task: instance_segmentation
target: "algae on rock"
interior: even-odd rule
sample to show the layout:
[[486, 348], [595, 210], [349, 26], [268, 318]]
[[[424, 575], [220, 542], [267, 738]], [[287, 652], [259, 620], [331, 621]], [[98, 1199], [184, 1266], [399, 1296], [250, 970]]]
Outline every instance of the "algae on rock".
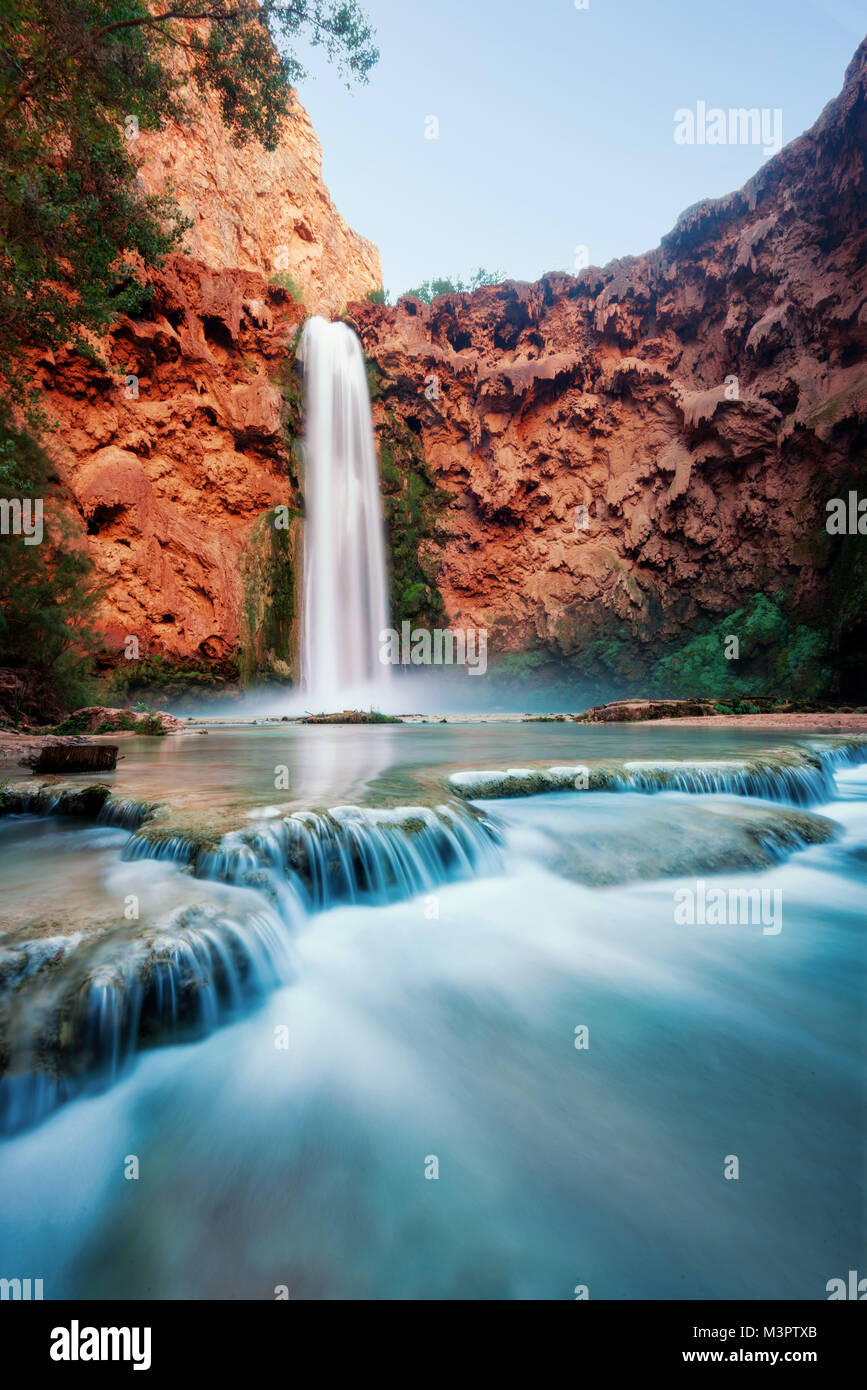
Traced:
[[241, 560], [241, 573], [244, 592], [239, 643], [241, 676], [245, 682], [262, 678], [297, 684], [299, 672], [300, 590], [302, 563], [302, 528], [300, 515], [290, 507], [276, 506], [258, 518], [252, 529]]

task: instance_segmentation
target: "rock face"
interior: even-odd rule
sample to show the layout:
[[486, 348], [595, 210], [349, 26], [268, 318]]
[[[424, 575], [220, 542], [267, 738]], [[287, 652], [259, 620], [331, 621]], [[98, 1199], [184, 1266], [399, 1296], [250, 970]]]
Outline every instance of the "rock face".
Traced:
[[141, 132], [135, 141], [142, 181], [150, 192], [163, 193], [171, 182], [177, 203], [193, 224], [184, 241], [189, 254], [206, 265], [212, 272], [237, 269], [256, 272], [265, 278], [287, 273], [302, 291], [307, 310], [327, 316], [338, 315], [349, 301], [362, 298], [383, 283], [379, 248], [349, 228], [334, 206], [322, 178], [322, 150], [307, 113], [296, 98], [281, 143], [270, 153], [255, 141], [239, 146], [231, 142], [215, 98], [203, 100], [190, 87], [186, 105], [190, 121], [182, 126], [171, 124], [159, 132]]
[[[845, 586], [844, 542], [824, 531], [825, 503], [863, 479], [867, 412], [866, 45], [861, 45], [842, 89], [812, 130], [778, 153], [740, 192], [687, 210], [659, 249], [572, 277], [563, 274], [391, 307], [356, 301], [347, 309], [378, 375], [374, 413], [386, 461], [387, 442], [407, 438], [445, 493], [442, 548], [426, 545], [425, 563], [452, 624], [488, 627], [491, 653], [539, 649], [579, 659], [586, 640], [625, 633], [639, 650], [656, 652], [760, 592], [783, 590], [800, 614], [822, 611], [848, 642], [866, 649], [863, 612]], [[39, 378], [59, 427], [50, 445], [105, 588], [100, 620], [107, 663], [120, 661], [134, 637], [141, 655], [201, 663], [219, 673], [291, 675], [298, 598], [290, 568], [300, 565], [299, 488], [293, 443], [299, 424], [293, 344], [305, 311], [334, 312], [381, 281], [377, 252], [342, 223], [320, 181], [318, 143], [301, 108], [276, 154], [233, 149], [215, 111], [203, 106], [189, 128], [141, 138], [142, 178], [156, 190], [172, 175], [181, 205], [194, 217], [187, 256], [176, 256], [153, 278], [155, 293], [144, 318], [120, 320], [111, 333], [112, 373], [68, 351], [40, 359]], [[304, 305], [270, 279], [282, 268], [304, 289]], [[278, 505], [289, 508], [288, 532], [270, 532]], [[389, 465], [399, 487], [400, 459]]]
[[[134, 139], [141, 179], [149, 191], [163, 192], [170, 180], [177, 203], [193, 223], [180, 254], [149, 275], [155, 292], [142, 319], [120, 318], [100, 351], [112, 370], [101, 370], [75, 352], [46, 353], [36, 365], [47, 411], [59, 426], [46, 442], [105, 589], [99, 617], [106, 665], [130, 654], [203, 665], [220, 677], [273, 670], [282, 680], [294, 675], [290, 657], [295, 580], [277, 573], [284, 558], [301, 563], [297, 529], [270, 534], [275, 506], [299, 508], [294, 442], [298, 429], [299, 384], [293, 368], [293, 342], [306, 313], [334, 314], [382, 283], [379, 251], [342, 221], [321, 179], [321, 146], [298, 100], [273, 154], [255, 142], [233, 146], [216, 104], [188, 91], [189, 122]], [[302, 303], [286, 286], [288, 277], [302, 293]]]
[[592, 634], [624, 630], [646, 648], [681, 637], [699, 620], [730, 613], [752, 593], [782, 588], [800, 613], [821, 608], [837, 554], [824, 530], [826, 501], [865, 473], [867, 302], [867, 42], [852, 60], [841, 96], [827, 106], [813, 129], [777, 154], [743, 189], [721, 200], [698, 204], [684, 213], [658, 250], [570, 276], [552, 273], [535, 284], [515, 283], [439, 298], [430, 306], [409, 298], [390, 308], [367, 304], [351, 310], [367, 352], [380, 367], [376, 417], [381, 431], [401, 420], [416, 434], [440, 484], [452, 494], [438, 584], [453, 624], [486, 626], [500, 651], [544, 647], [574, 654]]
[[107, 660], [128, 655], [203, 662], [225, 673], [253, 637], [245, 628], [245, 554], [256, 523], [269, 508], [289, 505], [296, 497], [292, 450], [298, 389], [287, 370], [293, 339], [305, 311], [289, 294], [253, 273], [238, 270], [213, 272], [197, 261], [176, 256], [164, 272], [155, 273], [148, 319], [121, 319], [110, 334], [111, 360], [124, 363], [124, 373], [99, 372], [86, 359], [67, 352], [41, 362], [46, 407], [61, 422], [50, 446], [72, 507], [79, 515], [105, 592], [99, 617]]

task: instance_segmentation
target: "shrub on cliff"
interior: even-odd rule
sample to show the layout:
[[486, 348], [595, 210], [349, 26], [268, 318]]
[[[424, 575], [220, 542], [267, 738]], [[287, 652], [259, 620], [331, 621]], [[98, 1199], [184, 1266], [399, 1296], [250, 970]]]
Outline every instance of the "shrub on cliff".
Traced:
[[270, 278], [270, 283], [284, 290], [297, 303], [303, 302], [303, 291], [293, 279], [288, 272], [278, 272]]
[[[828, 662], [829, 646], [827, 638], [817, 630], [800, 623], [785, 611], [785, 594], [777, 593], [772, 600], [760, 593], [753, 596], [746, 605], [655, 662], [647, 685], [652, 694], [664, 696], [699, 695], [726, 697], [757, 695], [782, 695], [820, 700], [828, 691], [832, 675]], [[726, 655], [732, 636], [737, 639], [737, 657]]]
[[420, 285], [404, 292], [400, 298], [410, 296], [416, 297], [429, 304], [438, 296], [451, 293], [468, 293], [482, 287], [501, 283], [505, 273], [498, 271], [489, 272], [480, 267], [472, 273], [466, 282], [460, 278], [435, 278], [427, 280]]

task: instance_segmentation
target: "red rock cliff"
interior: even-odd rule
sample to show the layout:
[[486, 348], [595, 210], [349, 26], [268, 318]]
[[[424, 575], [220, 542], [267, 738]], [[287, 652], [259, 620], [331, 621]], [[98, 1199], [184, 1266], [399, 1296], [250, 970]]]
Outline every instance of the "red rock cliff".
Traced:
[[722, 200], [697, 204], [682, 215], [659, 249], [572, 277], [561, 274], [437, 299], [431, 306], [407, 298], [391, 309], [367, 304], [352, 309], [367, 352], [379, 365], [381, 394], [375, 408], [381, 428], [396, 416], [418, 435], [439, 482], [452, 494], [439, 585], [452, 622], [491, 627], [504, 650], [540, 645], [568, 652], [611, 619], [648, 644], [680, 636], [702, 615], [730, 613], [749, 594], [782, 586], [801, 609], [820, 604], [827, 570], [813, 543], [825, 524], [825, 501], [865, 463], [867, 304], [867, 41], [850, 64], [841, 96], [827, 106], [815, 126], [769, 161], [745, 187]]
[[[826, 500], [863, 466], [867, 404], [867, 273], [864, 164], [867, 145], [867, 45], [861, 45], [842, 90], [810, 131], [775, 156], [740, 192], [690, 208], [657, 250], [572, 277], [562, 274], [394, 308], [354, 302], [348, 311], [381, 375], [375, 414], [380, 430], [405, 421], [450, 497], [438, 582], [450, 621], [488, 626], [502, 650], [541, 645], [574, 652], [588, 633], [615, 619], [646, 644], [679, 637], [701, 616], [729, 612], [747, 595], [780, 583], [800, 606], [821, 603], [829, 563], [815, 552]], [[302, 112], [275, 156], [237, 154], [211, 110], [191, 130], [142, 139], [143, 178], [154, 188], [173, 173], [180, 203], [195, 215], [189, 250], [154, 277], [156, 293], [145, 319], [120, 321], [112, 334], [113, 360], [138, 380], [132, 397], [123, 375], [100, 372], [69, 352], [41, 362], [48, 407], [61, 422], [52, 449], [107, 591], [101, 621], [109, 655], [135, 634], [145, 652], [224, 663], [244, 639], [251, 533], [267, 508], [293, 498], [286, 417], [296, 409], [274, 382], [305, 310], [334, 311], [381, 280], [375, 250], [341, 223], [319, 178], [318, 147]], [[277, 250], [306, 295], [304, 307], [269, 282]]]
[[[110, 660], [135, 636], [141, 654], [207, 662], [226, 669], [262, 619], [263, 596], [245, 593], [245, 582], [261, 568], [261, 557], [249, 554], [254, 527], [268, 507], [298, 501], [292, 478], [292, 432], [298, 427], [295, 383], [280, 389], [298, 327], [307, 312], [332, 315], [382, 282], [378, 249], [344, 224], [321, 180], [321, 150], [306, 113], [297, 101], [278, 148], [271, 154], [258, 145], [233, 146], [215, 104], [189, 95], [189, 124], [137, 136], [135, 148], [144, 185], [161, 192], [171, 179], [176, 199], [194, 224], [185, 237], [186, 255], [171, 256], [164, 271], [150, 274], [155, 292], [142, 319], [120, 318], [103, 347], [113, 370], [101, 371], [71, 351], [44, 355], [38, 365], [47, 409], [59, 426], [46, 441], [105, 588], [99, 623]], [[303, 305], [272, 280], [282, 272], [303, 292]], [[278, 667], [287, 652], [255, 653]]]

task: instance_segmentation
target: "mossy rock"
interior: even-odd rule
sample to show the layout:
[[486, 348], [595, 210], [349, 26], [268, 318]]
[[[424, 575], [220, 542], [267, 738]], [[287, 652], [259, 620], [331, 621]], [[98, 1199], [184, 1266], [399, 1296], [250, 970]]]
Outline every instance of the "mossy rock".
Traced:
[[277, 506], [270, 509], [257, 519], [250, 533], [240, 564], [244, 593], [239, 644], [241, 677], [246, 683], [266, 678], [283, 683], [297, 683], [299, 675], [300, 620], [302, 565], [302, 522], [299, 514], [288, 507]]

